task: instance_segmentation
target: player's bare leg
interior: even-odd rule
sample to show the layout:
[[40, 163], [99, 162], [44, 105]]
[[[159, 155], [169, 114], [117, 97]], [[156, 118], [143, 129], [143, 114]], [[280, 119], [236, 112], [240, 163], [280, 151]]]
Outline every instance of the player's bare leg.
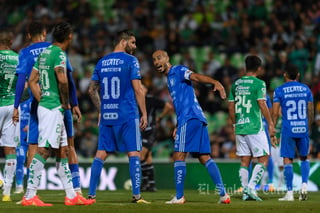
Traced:
[[79, 171], [78, 163], [78, 159], [75, 148], [74, 143], [74, 137], [68, 137], [68, 146], [69, 150], [68, 159], [70, 169], [72, 173], [72, 178], [74, 189], [76, 192], [82, 194], [81, 187]]

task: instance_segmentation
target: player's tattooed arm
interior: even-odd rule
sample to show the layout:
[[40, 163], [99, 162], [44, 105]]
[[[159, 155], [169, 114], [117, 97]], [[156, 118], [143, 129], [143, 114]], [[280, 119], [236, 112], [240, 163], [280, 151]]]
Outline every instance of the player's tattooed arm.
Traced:
[[308, 121], [309, 129], [310, 129], [314, 120], [314, 107], [313, 102], [308, 102]]
[[89, 92], [90, 97], [93, 103], [98, 111], [99, 114], [100, 112], [100, 105], [101, 103], [99, 94], [100, 88], [99, 82], [97, 81], [92, 80], [90, 83], [88, 92]]

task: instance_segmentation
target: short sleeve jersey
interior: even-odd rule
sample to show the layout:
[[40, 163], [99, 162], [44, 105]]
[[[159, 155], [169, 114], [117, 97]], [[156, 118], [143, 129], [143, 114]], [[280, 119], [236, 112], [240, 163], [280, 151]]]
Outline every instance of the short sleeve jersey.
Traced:
[[299, 82], [293, 81], [286, 83], [275, 89], [274, 94], [273, 103], [280, 103], [281, 108], [282, 112], [282, 134], [287, 135], [291, 137], [295, 137], [299, 138], [304, 137], [308, 135], [308, 103], [313, 101], [313, 97], [311, 92], [308, 86]]
[[15, 93], [15, 89], [17, 78], [15, 74], [16, 69], [18, 62], [18, 54], [15, 52], [11, 50], [0, 50], [0, 83], [0, 106], [6, 106], [11, 105], [14, 103]]
[[182, 126], [186, 122], [191, 119], [198, 119], [203, 122], [207, 123], [205, 116], [195, 94], [190, 77], [194, 73], [186, 67], [182, 65], [177, 65], [171, 67], [168, 74], [167, 79], [168, 88], [172, 99], [177, 117], [178, 126]]
[[53, 109], [57, 107], [61, 107], [60, 95], [58, 86], [58, 82], [55, 73], [55, 67], [63, 67], [66, 71], [66, 55], [64, 51], [59, 47], [55, 45], [51, 45], [46, 49], [44, 50], [38, 58], [34, 66], [34, 69], [38, 70], [40, 79], [39, 82], [41, 90], [41, 96], [40, 100], [39, 105], [44, 107], [48, 109]]
[[30, 75], [33, 67], [38, 57], [44, 49], [45, 49], [51, 44], [47, 42], [38, 42], [33, 44], [21, 50], [19, 54], [19, 63], [16, 72], [18, 74], [22, 73], [26, 75], [26, 76], [28, 79]]
[[243, 76], [237, 80], [233, 83], [229, 95], [229, 102], [234, 102], [235, 106], [235, 126], [236, 124], [235, 133], [238, 134], [245, 134], [243, 135], [252, 134], [256, 134], [263, 130], [262, 115], [260, 108], [258, 104], [258, 100], [266, 100], [266, 85], [264, 81], [252, 76]]
[[141, 79], [140, 66], [137, 58], [129, 54], [122, 52], [114, 52], [105, 56], [99, 60], [95, 67], [92, 79], [94, 81], [98, 81], [100, 85], [101, 114], [100, 125], [120, 125], [130, 120], [139, 118], [139, 112], [132, 83], [132, 80]]

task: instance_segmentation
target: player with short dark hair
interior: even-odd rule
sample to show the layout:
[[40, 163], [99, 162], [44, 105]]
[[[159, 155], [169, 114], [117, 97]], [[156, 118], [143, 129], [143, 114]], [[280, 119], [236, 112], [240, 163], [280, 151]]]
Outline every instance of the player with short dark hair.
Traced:
[[302, 179], [301, 189], [299, 197], [299, 200], [307, 200], [307, 186], [309, 175], [310, 165], [308, 160], [309, 148], [309, 129], [313, 121], [314, 115], [313, 96], [311, 91], [308, 86], [302, 83], [298, 82], [299, 76], [300, 76], [298, 68], [292, 64], [288, 64], [283, 75], [285, 79], [285, 83], [274, 90], [273, 105], [273, 120], [276, 124], [281, 112], [282, 118], [282, 125], [280, 143], [280, 154], [284, 161], [284, 175], [286, 182], [287, 192], [285, 196], [278, 201], [294, 201], [293, 186], [293, 159], [295, 158], [296, 148], [301, 162], [300, 167]]
[[[132, 203], [149, 203], [142, 198], [140, 193], [141, 177], [140, 151], [142, 147], [140, 127], [143, 131], [147, 125], [147, 116], [145, 100], [145, 94], [142, 87], [141, 82], [140, 66], [137, 58], [132, 55], [136, 47], [136, 40], [134, 34], [128, 30], [124, 30], [117, 33], [115, 40], [115, 46], [113, 52], [102, 57], [96, 65], [89, 88], [89, 94], [99, 114], [99, 131], [98, 148], [92, 165], [88, 198], [95, 200], [97, 184], [100, 178], [101, 171], [105, 160], [110, 153], [118, 151], [127, 153], [129, 160], [129, 171], [132, 184]], [[139, 111], [142, 113], [140, 118]]]
[[65, 51], [71, 42], [73, 33], [71, 25], [66, 22], [60, 22], [54, 26], [53, 33], [54, 42], [40, 54], [33, 68], [28, 82], [33, 95], [39, 104], [37, 112], [39, 123], [39, 134], [38, 149], [30, 164], [27, 190], [21, 204], [25, 206], [52, 206], [52, 204], [44, 203], [37, 195], [37, 190], [41, 176], [42, 171], [47, 160], [50, 156], [50, 149], [55, 150], [56, 156], [56, 164], [57, 172], [64, 187], [66, 196], [64, 201], [65, 205], [89, 205], [95, 202], [85, 199], [73, 189], [71, 172], [68, 166], [68, 148], [66, 131], [63, 118], [65, 109], [70, 109], [67, 72], [67, 59]]
[[[24, 163], [26, 157], [26, 153], [28, 153], [27, 160], [27, 175], [28, 177], [30, 163], [37, 151], [38, 145], [38, 135], [39, 137], [37, 112], [38, 102], [34, 98], [32, 93], [29, 88], [27, 93], [24, 89], [28, 87], [26, 81], [28, 80], [34, 64], [37, 58], [42, 51], [52, 43], [46, 42], [47, 28], [42, 22], [35, 20], [30, 23], [27, 28], [27, 38], [30, 39], [31, 44], [25, 48], [22, 49], [19, 54], [19, 63], [16, 72], [18, 76], [13, 116], [12, 118], [15, 123], [19, 118], [19, 113], [18, 108], [21, 102], [30, 97], [31, 101], [31, 107], [29, 111], [29, 116], [27, 137], [26, 141], [28, 146], [23, 146], [23, 151], [21, 148], [18, 155], [19, 159], [18, 164]], [[77, 99], [75, 86], [72, 75], [72, 66], [67, 59], [67, 69], [68, 85], [70, 97], [70, 102], [72, 109], [66, 109], [64, 117], [67, 134], [69, 150], [69, 166], [71, 171], [73, 184], [74, 188], [77, 192], [81, 193], [80, 177], [79, 174], [78, 160], [74, 146], [74, 136], [72, 111], [77, 117], [78, 123], [82, 118]], [[23, 193], [23, 189], [22, 180], [19, 180], [19, 184], [16, 189], [16, 193]], [[56, 32], [57, 40], [61, 40], [61, 34], [64, 32]], [[19, 172], [19, 178], [23, 177]]]
[[[265, 82], [257, 77], [262, 70], [262, 61], [258, 56], [252, 55], [248, 55], [245, 59], [245, 64], [246, 74], [234, 82], [231, 87], [229, 95], [229, 103], [228, 105], [230, 117], [233, 123], [235, 129], [237, 154], [241, 159], [241, 166], [239, 170], [240, 181], [243, 188], [243, 200], [252, 200], [261, 201], [261, 198], [257, 194], [255, 188], [260, 181], [266, 169], [268, 163], [269, 153], [269, 146], [267, 137], [262, 120], [263, 116], [266, 119], [270, 136], [273, 141], [275, 131], [270, 112], [266, 103], [266, 86]], [[248, 168], [252, 159], [253, 158], [257, 158], [258, 162], [253, 169], [250, 181]]]

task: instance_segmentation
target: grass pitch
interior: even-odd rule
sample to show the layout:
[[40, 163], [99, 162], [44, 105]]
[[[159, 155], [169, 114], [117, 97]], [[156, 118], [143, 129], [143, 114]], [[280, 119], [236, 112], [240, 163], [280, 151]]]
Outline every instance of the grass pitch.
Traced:
[[[242, 194], [231, 194], [231, 204], [227, 205], [217, 204], [219, 196], [213, 192], [200, 193], [196, 190], [185, 190], [185, 196], [188, 203], [181, 205], [171, 205], [165, 204], [165, 201], [170, 200], [174, 194], [174, 190], [159, 190], [156, 192], [147, 192], [141, 193], [146, 200], [153, 202], [150, 204], [135, 204], [131, 203], [131, 191], [120, 190], [114, 191], [97, 191], [97, 203], [90, 206], [64, 206], [64, 191], [43, 190], [39, 190], [38, 194], [43, 201], [54, 204], [52, 207], [38, 207], [17, 205], [16, 202], [21, 199], [22, 195], [12, 195], [13, 202], [0, 202], [0, 213], [27, 213], [31, 212], [38, 213], [111, 213], [132, 213], [140, 212], [165, 213], [169, 212], [180, 213], [199, 213], [206, 212], [229, 213], [283, 213], [297, 213], [301, 212], [305, 213], [316, 212], [320, 212], [320, 192], [309, 192], [307, 201], [298, 201], [298, 193], [295, 193], [295, 201], [291, 202], [279, 202], [278, 198], [284, 196], [284, 192], [277, 192], [269, 193], [259, 192], [258, 194], [263, 200], [262, 202], [250, 201], [241, 201]], [[87, 196], [87, 191], [84, 191], [84, 196]]]

